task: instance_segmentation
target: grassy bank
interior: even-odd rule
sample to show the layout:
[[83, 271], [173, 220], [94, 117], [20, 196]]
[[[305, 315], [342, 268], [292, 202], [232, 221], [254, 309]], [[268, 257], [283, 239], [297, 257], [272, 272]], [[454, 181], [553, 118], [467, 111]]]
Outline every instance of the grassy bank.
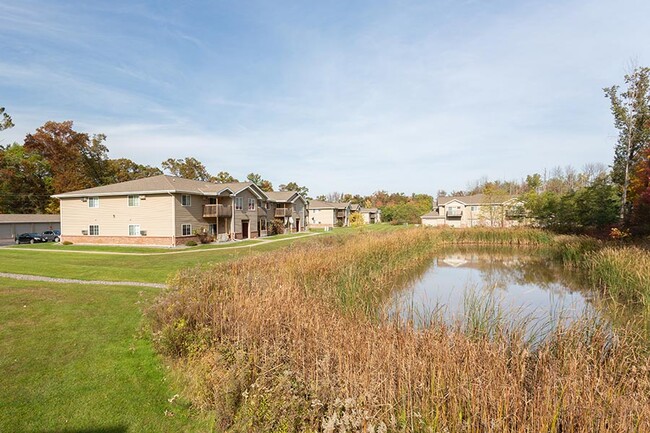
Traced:
[[150, 314], [158, 346], [167, 355], [174, 358], [186, 376], [188, 395], [196, 406], [211, 411], [221, 429], [236, 431], [483, 431], [644, 431], [650, 429], [650, 364], [624, 329], [613, 340], [609, 331], [589, 321], [558, 332], [533, 351], [516, 330], [487, 339], [469, 329], [449, 327], [438, 322], [418, 331], [372, 313], [404, 276], [430, 258], [438, 244], [465, 243], [542, 246], [553, 251], [556, 240], [545, 233], [532, 230], [436, 230], [408, 229], [399, 231], [324, 238], [307, 246], [295, 245], [281, 255], [262, 254], [204, 269], [183, 270], [170, 288], [153, 307]]
[[631, 322], [630, 326], [643, 329], [646, 338], [650, 338], [650, 253], [647, 249], [621, 244], [600, 242], [589, 238], [577, 237], [566, 238], [562, 237], [557, 240], [551, 250], [551, 256], [555, 259], [561, 261], [565, 266], [579, 271], [584, 274], [592, 288], [602, 294], [611, 301], [610, 313], [616, 322]]
[[86, 431], [129, 432], [205, 431], [210, 425], [190, 416], [187, 404], [180, 398], [167, 401], [180, 391], [172, 384], [159, 356], [154, 352], [148, 333], [141, 330], [142, 316], [141, 307], [159, 292], [155, 289], [105, 286], [81, 286], [0, 279], [0, 372], [0, 432]]

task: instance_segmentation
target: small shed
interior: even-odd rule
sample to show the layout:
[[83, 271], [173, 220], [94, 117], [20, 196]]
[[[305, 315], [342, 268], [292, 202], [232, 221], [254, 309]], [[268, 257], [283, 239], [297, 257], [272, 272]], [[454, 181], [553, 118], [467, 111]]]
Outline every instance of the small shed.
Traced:
[[46, 230], [60, 230], [60, 214], [0, 214], [0, 241], [14, 240], [18, 234], [36, 232], [40, 233]]

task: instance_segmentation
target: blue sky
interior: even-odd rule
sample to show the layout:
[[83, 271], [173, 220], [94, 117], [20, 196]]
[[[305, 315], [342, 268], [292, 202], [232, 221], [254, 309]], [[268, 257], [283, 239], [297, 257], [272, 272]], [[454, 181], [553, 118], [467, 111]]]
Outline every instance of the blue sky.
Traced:
[[111, 158], [124, 157], [155, 166], [168, 157], [197, 156], [213, 174], [223, 169], [240, 178], [254, 171], [278, 185], [292, 180], [309, 187], [313, 195], [335, 191], [367, 194], [377, 190], [435, 193], [439, 189], [461, 189], [480, 177], [515, 179], [559, 165], [579, 168], [590, 162], [610, 163], [616, 134], [602, 88], [620, 82], [631, 62], [650, 66], [650, 2], [641, 0], [543, 1], [243, 1], [72, 2], [4, 0], [0, 5], [0, 103], [12, 116], [17, 127], [0, 133], [2, 143], [18, 141], [48, 120], [74, 120], [78, 131], [107, 134]]

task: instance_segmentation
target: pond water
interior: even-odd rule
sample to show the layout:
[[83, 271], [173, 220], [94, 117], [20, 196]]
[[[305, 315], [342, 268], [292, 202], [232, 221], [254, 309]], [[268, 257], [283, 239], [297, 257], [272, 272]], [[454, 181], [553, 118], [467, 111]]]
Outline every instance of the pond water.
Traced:
[[424, 271], [408, 284], [406, 288], [395, 294], [388, 304], [388, 311], [391, 316], [398, 315], [418, 328], [435, 319], [442, 319], [448, 323], [457, 322], [467, 323], [470, 317], [481, 315], [493, 318], [497, 317], [507, 324], [518, 324], [524, 327], [527, 334], [547, 334], [560, 324], [568, 324], [585, 315], [595, 315], [593, 304], [593, 293], [581, 286], [579, 277], [558, 266], [535, 257], [525, 251], [507, 250], [462, 249], [441, 252]]

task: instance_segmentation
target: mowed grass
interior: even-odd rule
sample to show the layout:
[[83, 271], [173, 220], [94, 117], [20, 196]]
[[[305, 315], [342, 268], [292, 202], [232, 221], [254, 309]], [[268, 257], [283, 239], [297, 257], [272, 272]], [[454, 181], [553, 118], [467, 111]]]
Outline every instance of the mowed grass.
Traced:
[[72, 285], [0, 279], [0, 372], [0, 432], [104, 431], [121, 432], [205, 431], [210, 427], [198, 417], [192, 416], [179, 398], [169, 401], [179, 390], [171, 383], [170, 376], [152, 347], [148, 331], [142, 331], [142, 308], [158, 293], [157, 289], [127, 287]]
[[[276, 242], [248, 241], [218, 245], [208, 245], [185, 249], [163, 250], [163, 254], [150, 255], [118, 254], [112, 253], [157, 253], [156, 249], [137, 247], [93, 246], [78, 246], [69, 252], [58, 252], [74, 246], [58, 246], [51, 244], [42, 244], [33, 246], [23, 245], [19, 247], [0, 248], [0, 272], [15, 273], [42, 276], [88, 280], [123, 281], [163, 283], [179, 270], [197, 266], [209, 266], [257, 252], [263, 252], [281, 249], [293, 243], [309, 242], [323, 236], [342, 236], [367, 231], [389, 231], [398, 230], [405, 226], [394, 226], [385, 224], [363, 226], [356, 228], [341, 228], [311, 236], [303, 234], [282, 235], [265, 238]], [[45, 246], [57, 252], [32, 250], [39, 246]], [[79, 251], [87, 251], [91, 254], [83, 254]], [[97, 252], [104, 252], [112, 254], [97, 254]]]
[[88, 280], [124, 281], [164, 283], [170, 275], [175, 274], [178, 270], [190, 267], [211, 265], [253, 253], [274, 250], [283, 248], [295, 242], [306, 242], [318, 236], [294, 236], [274, 242], [261, 242], [247, 245], [235, 244], [243, 248], [212, 248], [174, 254], [147, 255], [89, 254], [42, 251], [18, 251], [14, 248], [0, 248], [0, 272], [16, 273], [42, 276]]

